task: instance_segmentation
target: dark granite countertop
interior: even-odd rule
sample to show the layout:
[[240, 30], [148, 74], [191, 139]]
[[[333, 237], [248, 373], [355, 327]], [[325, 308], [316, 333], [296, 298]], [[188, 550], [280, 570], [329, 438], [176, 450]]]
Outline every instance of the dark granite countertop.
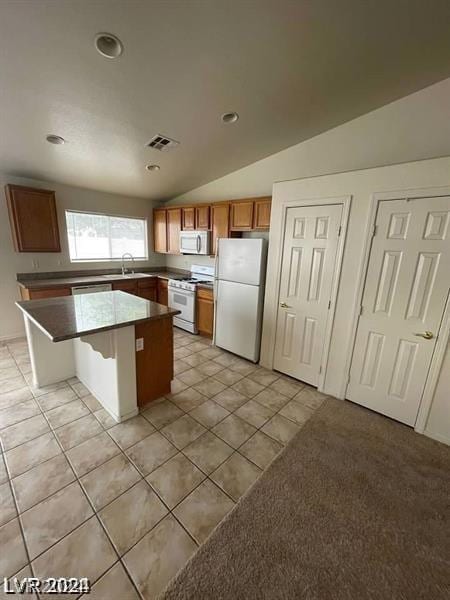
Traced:
[[172, 317], [181, 312], [154, 302], [120, 291], [109, 291], [80, 295], [16, 302], [17, 306], [54, 342], [62, 341], [95, 333], [132, 325], [146, 321]]
[[187, 275], [190, 272], [172, 271], [157, 271], [147, 272], [144, 271], [124, 276], [120, 273], [116, 273], [68, 276], [57, 276], [46, 278], [28, 278], [22, 275], [17, 278], [18, 283], [21, 287], [32, 290], [35, 289], [44, 289], [62, 287], [70, 287], [82, 285], [105, 284], [128, 280], [134, 280], [146, 278], [173, 279], [177, 279]]

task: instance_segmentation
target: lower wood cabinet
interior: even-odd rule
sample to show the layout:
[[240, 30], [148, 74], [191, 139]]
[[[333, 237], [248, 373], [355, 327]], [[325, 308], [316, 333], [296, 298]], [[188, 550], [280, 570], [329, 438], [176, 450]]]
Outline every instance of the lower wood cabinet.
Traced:
[[56, 288], [40, 289], [29, 289], [20, 287], [21, 300], [29, 300], [49, 298], [56, 297], [71, 296], [71, 288], [64, 288], [60, 287]]
[[117, 290], [122, 291], [133, 294], [137, 295], [137, 284], [136, 280], [127, 280], [125, 281], [118, 281], [113, 283], [112, 286], [112, 290]]
[[157, 299], [156, 301], [160, 304], [167, 306], [168, 306], [168, 281], [163, 279], [159, 279], [158, 281], [157, 288]]
[[212, 337], [213, 333], [214, 315], [214, 299], [212, 290], [199, 288], [197, 291], [197, 325], [199, 334], [208, 337]]
[[157, 288], [158, 282], [156, 278], [154, 279], [137, 280], [137, 295], [148, 300], [156, 302], [157, 300]]

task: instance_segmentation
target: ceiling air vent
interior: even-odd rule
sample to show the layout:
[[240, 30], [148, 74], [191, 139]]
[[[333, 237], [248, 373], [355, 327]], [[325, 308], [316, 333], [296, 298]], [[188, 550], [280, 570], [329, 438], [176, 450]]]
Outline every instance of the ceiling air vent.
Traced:
[[156, 134], [150, 141], [147, 146], [163, 152], [169, 151], [177, 147], [181, 143], [160, 134]]

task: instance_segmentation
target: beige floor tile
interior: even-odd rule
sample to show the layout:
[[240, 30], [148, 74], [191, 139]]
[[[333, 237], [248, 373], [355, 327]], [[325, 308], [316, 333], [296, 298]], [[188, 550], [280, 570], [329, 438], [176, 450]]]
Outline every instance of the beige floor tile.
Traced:
[[135, 583], [145, 600], [153, 600], [165, 587], [169, 581], [185, 564], [196, 549], [196, 545], [183, 529], [172, 516], [169, 515], [151, 531], [135, 546], [125, 555], [123, 560]]
[[159, 429], [172, 422], [184, 414], [179, 408], [169, 400], [163, 400], [162, 402], [155, 404], [151, 404], [142, 414], [153, 426]]
[[21, 475], [12, 479], [12, 483], [20, 513], [23, 512], [72, 482], [75, 478], [72, 470], [68, 462], [63, 454], [60, 454], [34, 467]]
[[190, 365], [190, 368], [195, 367], [197, 367], [204, 363], [209, 362], [209, 359], [205, 357], [198, 353], [195, 353], [182, 359], [186, 364]]
[[292, 400], [282, 408], [279, 412], [279, 414], [293, 421], [299, 425], [303, 425], [313, 414], [315, 411], [307, 407], [294, 400]]
[[8, 475], [5, 464], [3, 458], [3, 457], [0, 453], [0, 484], [1, 484], [8, 480]]
[[[95, 581], [117, 561], [117, 556], [96, 517], [92, 517], [82, 525], [65, 537], [32, 562], [35, 576], [44, 579], [48, 577], [60, 577], [63, 573], [73, 577], [86, 577], [91, 581]], [[68, 595], [57, 595], [62, 599]]]
[[270, 370], [262, 368], [259, 368], [248, 376], [249, 378], [265, 387], [270, 385], [280, 377], [280, 374]]
[[14, 501], [10, 485], [11, 484], [7, 481], [0, 485], [0, 527], [12, 519], [17, 516], [17, 512]]
[[213, 428], [212, 431], [227, 443], [234, 448], [237, 448], [245, 442], [256, 430], [253, 426], [234, 415], [230, 415]]
[[258, 478], [262, 472], [258, 467], [236, 452], [235, 452], [209, 477], [226, 492], [230, 496], [236, 501], [244, 494], [247, 490]]
[[97, 435], [103, 432], [103, 428], [97, 419], [91, 414], [88, 415], [54, 430], [54, 432], [65, 451], [68, 450]]
[[110, 504], [100, 511], [99, 515], [105, 526], [119, 554], [122, 555], [132, 547], [168, 513], [167, 509], [155, 493], [145, 481], [142, 480], [116, 499]]
[[249, 398], [253, 398], [255, 396], [265, 388], [249, 378], [245, 377], [233, 385], [232, 388], [237, 391], [241, 393]]
[[30, 384], [32, 392], [35, 397], [39, 397], [54, 391], [62, 389], [70, 389], [70, 387], [66, 381], [59, 382], [38, 388]]
[[207, 345], [200, 341], [195, 341], [188, 346], [188, 347], [191, 351], [192, 352], [197, 353], [203, 351], [207, 349]]
[[22, 523], [26, 543], [31, 560], [38, 556], [93, 515], [93, 511], [86, 498], [78, 482], [74, 482], [67, 486], [22, 514], [20, 518]]
[[215, 359], [222, 355], [222, 351], [216, 348], [207, 348], [200, 351], [200, 354], [204, 357], [211, 360], [211, 359]]
[[[17, 573], [13, 575], [13, 577], [9, 578], [9, 585], [10, 589], [15, 588], [15, 581], [20, 581], [26, 578], [32, 577], [31, 567], [27, 565]], [[0, 589], [0, 600], [10, 600], [15, 597], [9, 593], [3, 592], [3, 585]], [[38, 600], [38, 596], [33, 592], [29, 592], [23, 596], [29, 600]]]
[[285, 445], [300, 429], [296, 424], [282, 416], [277, 414], [262, 427], [262, 431], [271, 437]]
[[229, 367], [236, 362], [236, 356], [233, 355], [225, 352], [223, 352], [213, 360], [225, 367]]
[[231, 412], [235, 410], [248, 401], [247, 397], [236, 390], [232, 388], [228, 388], [213, 397], [213, 400], [224, 408]]
[[224, 367], [213, 361], [208, 361], [201, 364], [196, 369], [205, 375], [209, 377], [215, 375], [222, 370], [223, 370]]
[[171, 401], [175, 403], [181, 410], [188, 412], [193, 409], [200, 405], [207, 400], [207, 397], [202, 394], [193, 388], [189, 388], [181, 392], [171, 396]]
[[0, 370], [2, 370], [8, 368], [14, 367], [16, 366], [16, 362], [11, 356], [4, 358], [3, 359], [0, 355]]
[[197, 438], [206, 431], [202, 425], [188, 415], [184, 415], [170, 424], [164, 427], [161, 431], [174, 445], [176, 447], [180, 450], [182, 449]]
[[227, 496], [213, 483], [209, 480], [206, 480], [191, 493], [173, 512], [199, 544], [205, 541], [209, 534], [234, 506], [234, 502]]
[[49, 431], [50, 429], [46, 420], [42, 415], [37, 415], [27, 420], [26, 428], [20, 423], [4, 429], [0, 432], [0, 437], [3, 443], [4, 450], [9, 450], [41, 435]]
[[305, 384], [289, 379], [281, 377], [269, 386], [274, 390], [290, 398], [292, 398], [303, 388]]
[[166, 394], [167, 398], [169, 398], [174, 395], [177, 394], [182, 391], [186, 390], [189, 386], [184, 383], [176, 377], [171, 381], [171, 393], [167, 395]]
[[122, 600], [140, 600], [139, 596], [124, 569], [122, 565], [118, 562], [92, 586], [90, 593], [82, 596], [86, 600], [114, 600], [114, 598]]
[[26, 387], [26, 381], [22, 375], [1, 382], [0, 388], [3, 394], [20, 389]]
[[206, 376], [195, 368], [186, 371], [178, 375], [178, 379], [187, 385], [192, 386], [199, 383], [204, 380]]
[[0, 382], [1, 382], [20, 376], [20, 372], [18, 368], [15, 366], [11, 367], [8, 367], [4, 369], [0, 369]]
[[96, 417], [103, 427], [106, 430], [116, 425], [117, 423], [114, 419], [104, 408], [101, 409], [93, 413], [95, 417]]
[[176, 375], [190, 369], [192, 366], [196, 366], [190, 364], [183, 359], [182, 360], [181, 358], [174, 361], [174, 374]]
[[137, 444], [128, 449], [126, 453], [145, 477], [147, 475], [177, 453], [177, 449], [162, 435], [157, 431]]
[[69, 450], [66, 454], [77, 474], [80, 477], [116, 455], [121, 451], [105, 431], [95, 437], [91, 438]]
[[76, 383], [71, 384], [71, 386], [79, 398], [83, 398], [88, 396], [90, 395], [90, 391], [89, 390], [84, 384], [80, 382], [76, 382]]
[[39, 396], [38, 401], [43, 411], [49, 411], [53, 409], [64, 405], [73, 400], [77, 398], [76, 393], [70, 388], [68, 387], [53, 391], [49, 393]]
[[0, 411], [0, 429], [3, 429], [21, 422], [40, 413], [39, 407], [34, 399], [32, 399]]
[[274, 411], [258, 403], [253, 400], [249, 400], [248, 402], [235, 411], [235, 415], [239, 417], [255, 427], [259, 428], [273, 416]]
[[174, 356], [175, 360], [181, 359], [185, 359], [187, 357], [191, 355], [191, 351], [189, 350], [185, 347], [180, 347], [175, 349], [174, 350]]
[[262, 469], [265, 469], [280, 451], [282, 450], [283, 446], [278, 442], [260, 431], [257, 431], [252, 437], [239, 448], [239, 453], [243, 454], [246, 458], [250, 460]]
[[1, 577], [9, 577], [15, 574], [26, 565], [28, 561], [22, 535], [20, 528], [18, 519], [17, 518], [0, 527], [0, 571]]
[[61, 450], [52, 432], [48, 432], [5, 453], [5, 458], [7, 462], [11, 477], [15, 477], [40, 463], [53, 457], [61, 453]]
[[91, 471], [80, 480], [90, 499], [97, 511], [105, 506], [140, 480], [141, 476], [125, 455], [122, 453]]
[[55, 429], [75, 420], [87, 415], [91, 413], [81, 400], [77, 399], [70, 402], [64, 405], [51, 410], [46, 413], [46, 416], [51, 426]]
[[253, 400], [273, 411], [277, 411], [281, 409], [288, 401], [289, 403], [289, 398], [286, 396], [277, 392], [269, 387], [268, 387], [254, 397]]
[[83, 402], [88, 408], [91, 412], [94, 412], [101, 409], [102, 407], [101, 403], [91, 394], [82, 397]]
[[298, 402], [314, 410], [319, 408], [327, 397], [326, 395], [319, 392], [314, 388], [305, 385], [305, 387], [293, 398]]
[[152, 486], [167, 505], [171, 509], [187, 496], [192, 490], [204, 480], [205, 475], [190, 462], [183, 454], [179, 453], [150, 474], [146, 479]]
[[[26, 386], [4, 393], [0, 393], [0, 410], [4, 410], [33, 398], [33, 396], [28, 386]], [[0, 387], [3, 391], [2, 385]]]
[[207, 428], [211, 428], [231, 413], [218, 404], [211, 400], [208, 400], [201, 405], [190, 412], [190, 415], [198, 421]]
[[109, 435], [115, 440], [122, 449], [125, 449], [137, 443], [155, 431], [155, 428], [142, 416], [139, 415], [117, 425], [108, 430]]
[[192, 387], [207, 397], [211, 398], [215, 396], [222, 391], [226, 389], [226, 385], [211, 377], [207, 379]]
[[233, 450], [230, 446], [211, 432], [207, 432], [192, 443], [187, 446], [183, 451], [189, 459], [197, 465], [204, 473], [209, 474], [230, 456]]
[[213, 377], [227, 386], [231, 386], [243, 378], [243, 375], [232, 370], [227, 368], [225, 368], [218, 372]]

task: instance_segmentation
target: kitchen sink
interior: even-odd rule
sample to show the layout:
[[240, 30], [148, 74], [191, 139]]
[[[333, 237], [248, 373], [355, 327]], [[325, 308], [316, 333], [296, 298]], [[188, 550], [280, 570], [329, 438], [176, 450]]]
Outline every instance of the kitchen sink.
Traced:
[[154, 275], [153, 274], [141, 273], [127, 273], [123, 275], [122, 274], [118, 274], [102, 275], [105, 279], [113, 280], [114, 279], [122, 279], [126, 278], [135, 279], [141, 278], [154, 277]]

